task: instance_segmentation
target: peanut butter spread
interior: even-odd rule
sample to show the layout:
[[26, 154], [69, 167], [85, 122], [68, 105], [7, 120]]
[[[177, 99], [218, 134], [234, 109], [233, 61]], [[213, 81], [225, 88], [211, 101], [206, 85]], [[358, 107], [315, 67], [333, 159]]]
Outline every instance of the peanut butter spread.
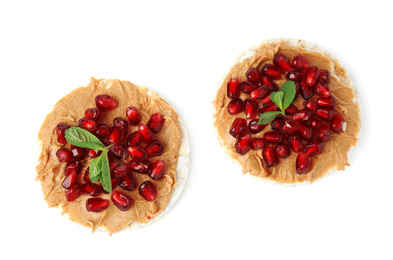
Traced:
[[[38, 175], [36, 179], [40, 180], [44, 198], [50, 207], [56, 207], [61, 206], [63, 213], [68, 214], [71, 220], [93, 229], [98, 228], [106, 230], [111, 234], [119, 231], [129, 226], [134, 222], [145, 223], [163, 210], [166, 206], [176, 183], [176, 168], [182, 135], [179, 125], [177, 113], [166, 101], [154, 93], [150, 94], [146, 88], [139, 87], [127, 81], [98, 79], [91, 78], [90, 83], [85, 87], [81, 87], [76, 89], [56, 103], [52, 111], [48, 114], [39, 131], [38, 138], [41, 143], [41, 151], [36, 169]], [[120, 211], [111, 200], [111, 194], [100, 193], [99, 197], [109, 200], [111, 205], [103, 212], [87, 212], [86, 207], [86, 200], [92, 196], [83, 194], [71, 202], [66, 201], [65, 190], [61, 184], [64, 178], [64, 171], [65, 163], [60, 163], [55, 153], [61, 146], [57, 142], [56, 125], [63, 122], [71, 126], [77, 126], [79, 119], [83, 117], [86, 109], [96, 107], [95, 96], [107, 93], [118, 101], [117, 109], [105, 112], [101, 122], [109, 126], [113, 126], [113, 118], [120, 117], [127, 119], [125, 113], [127, 107], [136, 106], [142, 118], [141, 123], [146, 124], [152, 114], [159, 113], [164, 116], [165, 122], [160, 132], [156, 134], [155, 139], [159, 140], [164, 146], [164, 153], [156, 158], [149, 158], [152, 162], [158, 159], [166, 161], [165, 174], [162, 180], [154, 181], [145, 174], [133, 173], [137, 182], [138, 187], [145, 181], [149, 180], [156, 186], [158, 195], [155, 201], [146, 201], [138, 194], [138, 188], [131, 191], [124, 191], [120, 187], [114, 188], [120, 190], [135, 200], [135, 205], [126, 211]], [[91, 159], [87, 156], [82, 162], [83, 167], [78, 177], [81, 183], [86, 168], [90, 165]], [[137, 126], [130, 125], [128, 133], [137, 131]], [[126, 163], [131, 160], [130, 155], [124, 159]], [[70, 144], [65, 144], [65, 148], [69, 148]]]
[[[310, 46], [306, 43], [301, 41], [291, 42], [283, 40], [265, 42], [246, 53], [242, 54], [223, 80], [220, 86], [213, 104], [216, 112], [214, 125], [217, 130], [219, 141], [226, 150], [230, 157], [241, 164], [243, 173], [268, 179], [280, 183], [296, 183], [306, 181], [312, 182], [325, 175], [333, 169], [344, 170], [345, 166], [349, 166], [347, 154], [351, 148], [355, 146], [358, 141], [357, 137], [361, 127], [360, 111], [356, 91], [352, 85], [352, 81], [343, 67], [326, 52], [315, 46]], [[289, 157], [280, 160], [279, 165], [267, 168], [264, 163], [261, 150], [251, 150], [242, 156], [233, 149], [236, 139], [229, 134], [230, 127], [236, 117], [245, 117], [244, 113], [232, 116], [227, 113], [227, 106], [230, 100], [226, 95], [227, 82], [231, 78], [237, 78], [241, 81], [247, 81], [245, 74], [249, 68], [258, 68], [260, 72], [264, 64], [273, 64], [273, 57], [278, 52], [284, 54], [291, 60], [295, 55], [300, 54], [310, 61], [310, 65], [317, 66], [321, 69], [329, 70], [331, 74], [331, 80], [329, 84], [331, 92], [337, 103], [334, 112], [342, 115], [347, 124], [344, 132], [331, 134], [330, 140], [323, 143], [323, 153], [310, 157], [311, 171], [306, 174], [297, 174], [295, 164], [297, 153], [292, 152]], [[299, 94], [292, 104], [300, 108], [304, 107], [302, 98]], [[261, 138], [266, 131], [271, 131], [269, 124], [262, 132], [251, 136]], [[244, 100], [248, 98], [247, 94], [241, 93], [240, 97]], [[276, 81], [280, 86], [285, 82], [285, 78], [281, 82]], [[312, 100], [316, 101], [317, 98], [315, 94]]]

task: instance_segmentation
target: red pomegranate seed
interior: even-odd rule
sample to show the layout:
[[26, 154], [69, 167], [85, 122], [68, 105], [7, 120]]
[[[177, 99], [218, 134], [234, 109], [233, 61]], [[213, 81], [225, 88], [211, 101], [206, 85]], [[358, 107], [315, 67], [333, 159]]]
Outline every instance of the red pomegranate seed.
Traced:
[[308, 100], [304, 102], [304, 104], [305, 108], [306, 108], [311, 111], [315, 113], [316, 109], [317, 109], [317, 105], [314, 101], [310, 100]]
[[138, 131], [132, 133], [128, 136], [127, 140], [127, 144], [128, 148], [130, 146], [138, 146], [140, 145], [142, 140], [141, 141], [141, 136]]
[[276, 131], [267, 131], [269, 132], [265, 132], [263, 137], [265, 141], [271, 143], [275, 144], [279, 144], [282, 143], [284, 137], [280, 132]]
[[280, 126], [279, 131], [279, 132], [283, 134], [292, 134], [299, 130], [302, 125], [298, 122], [293, 120], [287, 119], [286, 118]]
[[289, 145], [294, 152], [299, 152], [303, 151], [303, 145], [299, 136], [297, 135], [289, 135], [287, 139], [287, 141]]
[[145, 181], [145, 182], [141, 184], [138, 190], [139, 194], [146, 200], [148, 201], [152, 201], [156, 199], [157, 197], [157, 192], [156, 188], [153, 183], [152, 183], [149, 181]]
[[[113, 191], [119, 184], [120, 180], [116, 178], [112, 177], [111, 179], [112, 189]], [[101, 184], [100, 186], [101, 192], [102, 192], [106, 194], [110, 193], [109, 192], [105, 190], [102, 186]]]
[[129, 131], [128, 130], [128, 122], [124, 119], [120, 117], [116, 117], [115, 119], [114, 117], [113, 123], [113, 127], [118, 128], [124, 131], [125, 132]]
[[158, 133], [161, 129], [165, 121], [165, 118], [159, 113], [154, 113], [150, 118], [147, 124], [147, 125], [153, 133]]
[[278, 117], [274, 119], [271, 124], [271, 129], [274, 130], [278, 131], [280, 128], [284, 123], [284, 119], [282, 117]]
[[269, 146], [265, 146], [267, 147], [264, 147], [262, 152], [262, 156], [264, 160], [266, 167], [272, 167], [278, 164], [279, 162], [279, 160], [277, 156], [274, 148]]
[[90, 131], [88, 132], [92, 132], [96, 131], [98, 126], [97, 124], [98, 123], [93, 120], [85, 117], [86, 118], [81, 118], [78, 122], [78, 126], [84, 129]]
[[74, 170], [70, 172], [64, 179], [62, 183], [62, 187], [66, 189], [68, 189], [76, 182], [76, 178], [77, 172], [78, 171]]
[[298, 174], [305, 174], [309, 172], [310, 170], [310, 163], [309, 156], [305, 153], [300, 153], [297, 155], [296, 162], [296, 170]]
[[345, 122], [344, 118], [340, 115], [338, 114], [334, 114], [331, 121], [331, 130], [338, 133], [339, 131], [340, 133], [343, 129], [343, 126]]
[[295, 56], [294, 57], [292, 61], [292, 67], [297, 70], [303, 71], [303, 72], [307, 70], [309, 66], [310, 62], [305, 58], [301, 55], [299, 54]]
[[139, 147], [128, 147], [127, 149], [129, 153], [131, 156], [132, 160], [137, 161], [142, 161], [146, 159], [147, 158], [147, 154], [145, 150]]
[[103, 110], [110, 110], [115, 109], [118, 105], [117, 101], [115, 99], [108, 95], [99, 95], [95, 97], [96, 106], [100, 109]]
[[310, 123], [310, 126], [314, 129], [318, 128], [320, 124], [320, 121], [315, 118], [313, 118]]
[[271, 64], [265, 64], [262, 68], [262, 74], [267, 76], [271, 79], [281, 79], [283, 76], [284, 75], [282, 71], [273, 65]]
[[246, 81], [242, 81], [240, 84], [240, 89], [243, 93], [248, 94], [249, 94], [257, 88], [257, 86], [256, 86], [250, 82]]
[[88, 157], [92, 158], [96, 158], [101, 155], [102, 151], [100, 150], [89, 149], [88, 152]]
[[246, 99], [244, 102], [244, 111], [246, 119], [254, 119], [258, 111], [258, 104], [256, 102], [249, 99]]
[[65, 144], [67, 142], [65, 138], [65, 130], [69, 128], [69, 126], [68, 125], [64, 123], [61, 123], [56, 126], [57, 140], [57, 142], [61, 144]]
[[315, 140], [313, 140], [305, 145], [304, 152], [309, 156], [313, 156], [317, 154], [321, 153], [323, 148], [322, 145], [319, 141]]
[[301, 121], [309, 121], [311, 119], [312, 115], [312, 111], [304, 109], [292, 115], [292, 120]]
[[263, 114], [264, 113], [273, 111], [277, 111], [279, 109], [277, 105], [273, 102], [266, 104], [260, 109], [259, 108], [258, 114], [259, 116]]
[[159, 156], [163, 154], [164, 150], [164, 148], [161, 142], [157, 140], [154, 140], [148, 144], [145, 148], [146, 153], [148, 157], [150, 157]]
[[299, 112], [298, 108], [292, 104], [286, 109], [285, 110], [285, 114], [290, 115], [292, 115], [298, 112]]
[[261, 77], [262, 79], [261, 73], [255, 68], [251, 68], [246, 72], [246, 76], [249, 82], [256, 83], [262, 82], [261, 81]]
[[320, 72], [319, 79], [323, 81], [325, 84], [329, 84], [330, 83], [330, 79], [331, 75], [329, 71], [325, 70], [320, 70]]
[[128, 154], [125, 147], [122, 145], [113, 145], [110, 149], [111, 153], [107, 154], [113, 154], [114, 157], [120, 160], [122, 160], [126, 158]]
[[243, 105], [243, 100], [239, 98], [234, 98], [228, 103], [227, 110], [230, 115], [234, 115], [238, 114], [243, 111], [244, 103]]
[[94, 134], [98, 137], [104, 138], [108, 138], [111, 132], [112, 131], [110, 127], [104, 124], [99, 124], [97, 127], [97, 129]]
[[78, 147], [71, 145], [71, 151], [73, 155], [74, 160], [79, 161], [85, 158], [86, 153], [84, 148]]
[[267, 95], [265, 98], [261, 99], [261, 103], [263, 104], [267, 104], [272, 102], [270, 98], [270, 95]]
[[92, 212], [100, 212], [106, 209], [109, 205], [109, 201], [105, 199], [99, 198], [89, 198], [86, 202], [86, 207], [87, 211]]
[[127, 210], [134, 205], [134, 199], [133, 199], [127, 195], [118, 191], [114, 191], [111, 196], [111, 199], [116, 206], [122, 211], [126, 211]]
[[71, 151], [69, 149], [65, 148], [61, 148], [57, 150], [56, 155], [57, 156], [59, 161], [62, 162], [68, 162], [72, 160], [73, 159], [73, 155]]
[[303, 82], [300, 82], [300, 93], [304, 100], [308, 100], [312, 97], [314, 93], [312, 88], [308, 86]]
[[320, 126], [316, 129], [316, 133], [315, 134], [317, 138], [321, 141], [328, 141], [330, 138], [330, 126], [329, 124], [325, 124]]
[[267, 76], [263, 76], [262, 79], [262, 84], [267, 86], [270, 91], [277, 91], [278, 89], [278, 84], [276, 83], [268, 77]]
[[129, 172], [125, 177], [120, 180], [119, 185], [122, 189], [129, 191], [130, 191], [134, 190], [137, 186], [137, 182], [136, 182], [135, 178], [131, 172]]
[[165, 162], [162, 160], [157, 160], [152, 163], [148, 173], [148, 176], [154, 180], [159, 180], [164, 176], [165, 172]]
[[118, 161], [114, 161], [112, 162], [111, 162], [109, 166], [110, 166], [110, 172], [112, 173], [120, 164], [120, 162]]
[[265, 141], [261, 138], [253, 138], [251, 144], [251, 149], [254, 150], [260, 150], [264, 148], [265, 146]]
[[135, 172], [141, 173], [143, 174], [147, 174], [149, 171], [151, 163], [147, 160], [142, 160], [144, 161], [136, 162], [132, 161], [128, 164], [130, 169]]
[[140, 132], [141, 140], [145, 142], [149, 142], [154, 139], [154, 134], [147, 126], [143, 124], [139, 124], [138, 129], [139, 134]]
[[86, 183], [91, 183], [91, 181], [89, 175], [89, 166], [85, 171], [85, 173], [83, 179]]
[[233, 122], [229, 132], [232, 136], [236, 138], [243, 134], [247, 131], [247, 123], [246, 119], [242, 118], [236, 118]]
[[289, 60], [285, 55], [280, 53], [276, 53], [274, 57], [273, 56], [273, 61], [274, 65], [280, 68], [284, 71], [287, 72], [291, 70], [292, 68], [291, 64]]
[[296, 70], [295, 70], [288, 72], [288, 73], [286, 77], [288, 81], [289, 80], [299, 82], [303, 79], [304, 75], [304, 72]]
[[64, 169], [64, 175], [67, 176], [73, 171], [76, 171], [77, 173], [78, 174], [80, 170], [80, 163], [76, 161], [71, 161], [67, 163]]
[[314, 131], [313, 132], [313, 128], [310, 127], [305, 125], [302, 125], [300, 129], [299, 130], [300, 136], [304, 139], [308, 141], [312, 139]]
[[269, 90], [267, 86], [263, 85], [261, 86], [255, 90], [251, 92], [249, 96], [251, 100], [256, 101], [256, 100], [265, 98], [269, 93]]
[[323, 98], [327, 98], [331, 96], [331, 91], [327, 84], [320, 80], [318, 80], [316, 85], [315, 88], [315, 94]]
[[123, 164], [121, 165], [120, 165], [113, 170], [113, 177], [118, 178], [122, 178], [126, 176], [130, 171], [130, 169], [128, 165], [129, 164]]
[[266, 124], [264, 124], [258, 125], [258, 123], [259, 119], [254, 119], [250, 121], [248, 127], [249, 132], [253, 134], [256, 134], [262, 131], [266, 126]]
[[97, 108], [90, 108], [85, 111], [85, 117], [91, 119], [95, 121], [99, 121], [101, 119], [102, 115], [99, 109]]
[[108, 138], [109, 143], [114, 143], [118, 144], [121, 143], [124, 138], [124, 133], [123, 129], [117, 127], [113, 127], [110, 134]]
[[336, 101], [334, 97], [332, 96], [328, 98], [320, 98], [317, 100], [317, 104], [319, 107], [326, 108], [330, 110], [334, 109], [334, 108], [336, 105]]
[[227, 97], [231, 99], [235, 98], [240, 96], [240, 84], [239, 79], [235, 78], [230, 78], [227, 84]]
[[252, 139], [251, 135], [246, 134], [239, 137], [235, 144], [235, 148], [236, 152], [242, 155], [243, 155], [249, 151], [251, 149], [251, 145]]
[[306, 71], [304, 77], [304, 82], [306, 85], [310, 87], [314, 86], [318, 78], [320, 73], [320, 69], [316, 66], [310, 66]]
[[332, 118], [333, 114], [333, 111], [325, 109], [324, 109], [321, 108], [317, 110], [316, 113], [317, 116], [327, 122], [330, 122]]
[[74, 201], [74, 200], [80, 196], [81, 192], [80, 186], [78, 184], [74, 184], [66, 191], [65, 195], [68, 202]]
[[81, 187], [81, 192], [86, 193], [92, 196], [96, 197], [101, 194], [101, 188], [97, 185], [90, 183], [84, 183]]
[[290, 150], [288, 146], [289, 145], [283, 144], [279, 145], [278, 144], [275, 148], [275, 151], [278, 157], [283, 158], [285, 158], [289, 156], [290, 154]]
[[136, 108], [137, 107], [131, 106], [126, 108], [126, 115], [130, 123], [130, 124], [135, 126], [139, 124], [141, 120], [141, 117], [138, 112]]

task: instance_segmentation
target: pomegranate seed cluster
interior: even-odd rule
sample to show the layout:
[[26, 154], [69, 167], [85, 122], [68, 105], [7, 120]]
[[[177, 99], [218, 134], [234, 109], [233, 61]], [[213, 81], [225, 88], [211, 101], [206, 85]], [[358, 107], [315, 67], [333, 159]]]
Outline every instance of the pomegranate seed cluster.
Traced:
[[[87, 109], [83, 118], [78, 121], [78, 126], [89, 131], [101, 140], [106, 145], [113, 144], [108, 153], [108, 158], [110, 165], [110, 169], [112, 188], [111, 201], [122, 211], [126, 211], [134, 205], [135, 201], [128, 192], [138, 188], [138, 194], [147, 201], [154, 201], [157, 197], [157, 190], [154, 182], [161, 180], [165, 173], [165, 161], [159, 159], [151, 162], [150, 158], [156, 158], [164, 153], [164, 145], [154, 137], [163, 127], [165, 120], [161, 114], [157, 113], [153, 114], [146, 125], [141, 123], [141, 115], [135, 107], [128, 107], [125, 112], [127, 120], [121, 117], [114, 118], [112, 127], [99, 122], [104, 113], [109, 110], [115, 109], [118, 105], [117, 101], [109, 95], [99, 95], [95, 97], [96, 108]], [[60, 162], [66, 163], [64, 170], [64, 179], [61, 186], [66, 190], [65, 195], [68, 202], [72, 201], [83, 195], [92, 196], [86, 200], [86, 210], [92, 212], [99, 212], [105, 210], [110, 204], [110, 200], [98, 197], [103, 193], [107, 193], [99, 182], [91, 183], [89, 176], [89, 166], [85, 171], [83, 175], [79, 177], [83, 163], [87, 162], [86, 156], [92, 159], [98, 157], [103, 151], [77, 147], [72, 145], [68, 147], [64, 131], [71, 126], [61, 123], [56, 126], [57, 142], [63, 146], [57, 150], [56, 154]], [[138, 184], [134, 174], [147, 174], [152, 180]], [[129, 124], [138, 127], [137, 131], [129, 133]]]
[[[235, 147], [236, 152], [243, 155], [252, 150], [261, 150], [264, 163], [266, 167], [273, 167], [279, 164], [280, 160], [289, 156], [291, 152], [297, 153], [296, 162], [296, 173], [305, 174], [311, 170], [310, 158], [323, 152], [323, 143], [330, 139], [332, 133], [339, 133], [345, 130], [345, 120], [340, 114], [334, 111], [336, 101], [332, 94], [329, 86], [330, 80], [330, 72], [311, 65], [307, 59], [299, 54], [293, 57], [292, 62], [284, 55], [280, 53], [276, 53], [273, 59], [273, 64], [265, 64], [260, 71], [256, 68], [250, 68], [246, 73], [247, 81], [241, 81], [237, 78], [230, 78], [227, 84], [227, 97], [231, 99], [227, 106], [227, 110], [230, 115], [236, 116], [229, 130], [229, 134], [236, 138]], [[259, 116], [264, 113], [272, 111], [278, 111], [279, 107], [271, 101], [270, 94], [280, 89], [278, 81], [282, 82], [283, 79], [294, 81], [296, 88], [296, 94], [295, 101], [299, 96], [303, 99], [302, 107], [291, 104], [285, 111], [285, 116], [279, 116], [269, 123], [270, 130], [264, 132], [263, 137], [255, 137], [251, 136], [259, 133], [267, 127], [267, 125], [258, 125]], [[240, 97], [249, 95], [245, 100]]]

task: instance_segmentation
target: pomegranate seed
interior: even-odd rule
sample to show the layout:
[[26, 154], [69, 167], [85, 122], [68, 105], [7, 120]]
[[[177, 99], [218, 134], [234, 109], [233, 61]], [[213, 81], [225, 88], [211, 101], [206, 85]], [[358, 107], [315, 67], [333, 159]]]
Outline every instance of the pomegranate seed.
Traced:
[[304, 82], [306, 85], [310, 87], [314, 86], [318, 78], [320, 73], [320, 69], [316, 66], [310, 66], [306, 71], [304, 77]]
[[150, 118], [147, 124], [147, 125], [153, 133], [158, 133], [161, 129], [165, 121], [164, 117], [162, 115], [158, 113], [154, 113]]
[[325, 109], [324, 109], [321, 108], [317, 110], [316, 113], [317, 116], [327, 122], [330, 122], [332, 118], [333, 114], [333, 111]]
[[69, 149], [65, 148], [61, 148], [57, 150], [56, 155], [57, 156], [59, 161], [62, 162], [68, 162], [72, 160], [73, 159], [73, 155], [71, 151]]
[[112, 173], [119, 165], [120, 167], [120, 162], [116, 161], [112, 162], [111, 162], [109, 166], [110, 168], [110, 172]]
[[272, 102], [270, 98], [270, 95], [267, 95], [265, 98], [261, 99], [261, 103], [263, 104], [267, 104]]
[[316, 129], [316, 134], [315, 134], [318, 139], [322, 141], [328, 141], [330, 138], [330, 126], [329, 124], [325, 124], [320, 126]]
[[263, 139], [261, 138], [253, 138], [251, 144], [251, 148], [254, 150], [260, 150], [264, 148], [265, 147], [265, 143]]
[[128, 147], [127, 149], [132, 158], [132, 160], [137, 161], [142, 161], [146, 159], [147, 158], [147, 154], [145, 150], [139, 147]]
[[305, 125], [302, 125], [300, 129], [299, 130], [300, 136], [304, 139], [308, 141], [312, 139], [313, 135], [314, 132], [312, 128]]
[[68, 189], [76, 182], [76, 178], [77, 172], [78, 171], [74, 170], [70, 172], [64, 179], [62, 183], [62, 187], [66, 189]]
[[128, 122], [122, 118], [121, 117], [118, 117], [114, 118], [113, 122], [113, 126], [116, 128], [118, 128], [122, 130], [126, 133], [128, 130]]
[[244, 108], [243, 101], [243, 100], [239, 98], [234, 98], [228, 103], [227, 110], [230, 115], [235, 115], [243, 111], [243, 106]]
[[261, 82], [262, 76], [260, 72], [255, 68], [251, 68], [246, 72], [246, 76], [249, 82], [256, 83], [257, 83]]
[[287, 72], [291, 70], [292, 68], [291, 64], [288, 58], [284, 55], [280, 53], [276, 53], [274, 57], [273, 56], [273, 61], [274, 65], [280, 68], [284, 71]]
[[255, 90], [251, 92], [249, 96], [251, 100], [256, 101], [256, 100], [265, 98], [269, 93], [269, 90], [267, 86], [263, 85], [261, 86]]
[[101, 190], [99, 186], [91, 183], [84, 183], [81, 187], [81, 192], [86, 193], [92, 196], [96, 197], [101, 194]]
[[269, 132], [265, 132], [263, 137], [265, 141], [270, 142], [268, 143], [278, 144], [282, 143], [283, 139], [284, 136], [279, 132], [277, 131], [267, 131]]
[[305, 145], [304, 152], [309, 156], [313, 156], [317, 154], [321, 153], [323, 148], [321, 143], [319, 141], [315, 140], [310, 142]]
[[144, 174], [148, 173], [150, 168], [151, 162], [147, 160], [142, 160], [144, 161], [136, 162], [132, 161], [128, 164], [130, 169], [135, 172], [141, 173]]
[[95, 97], [96, 106], [100, 109], [103, 110], [110, 110], [115, 109], [118, 105], [117, 101], [115, 99], [108, 95], [99, 95]]
[[320, 107], [326, 108], [330, 110], [334, 109], [335, 105], [336, 107], [336, 102], [335, 98], [331, 96], [332, 97], [326, 98], [319, 98], [317, 101], [317, 105]]
[[259, 124], [258, 123], [259, 119], [254, 119], [249, 122], [248, 129], [252, 134], [256, 134], [262, 131], [266, 126], [266, 124], [257, 125]]
[[266, 104], [260, 109], [259, 110], [258, 112], [259, 116], [263, 114], [264, 113], [273, 111], [277, 111], [279, 109], [277, 105], [273, 102]]
[[244, 111], [246, 119], [253, 119], [256, 115], [258, 111], [258, 104], [255, 102], [249, 99], [246, 99], [244, 102]]
[[132, 133], [128, 136], [127, 140], [127, 144], [128, 148], [130, 146], [138, 146], [140, 145], [142, 140], [141, 141], [141, 136], [138, 131]]
[[301, 82], [300, 83], [300, 93], [304, 100], [308, 100], [312, 97], [314, 93], [311, 87], [308, 87], [305, 83]]
[[247, 123], [246, 119], [242, 118], [236, 118], [233, 122], [229, 132], [232, 136], [236, 138], [243, 134], [247, 131]]
[[320, 72], [319, 79], [323, 81], [325, 84], [329, 84], [330, 83], [330, 79], [331, 75], [329, 71], [325, 70], [320, 70]]
[[104, 138], [108, 138], [111, 132], [112, 131], [110, 127], [104, 124], [99, 124], [97, 127], [97, 129], [94, 134], [98, 137]]
[[304, 76], [304, 73], [301, 71], [294, 70], [289, 72], [288, 73], [286, 77], [288, 81], [289, 80], [293, 81], [298, 82], [302, 80]]
[[[120, 180], [116, 178], [112, 177], [111, 179], [112, 189], [113, 191], [119, 184]], [[105, 190], [102, 186], [101, 184], [100, 186], [101, 192], [102, 192], [106, 194], [110, 193], [109, 192]]]
[[284, 119], [282, 117], [278, 117], [274, 119], [271, 124], [271, 128], [272, 130], [276, 130], [276, 131], [280, 129], [280, 128], [284, 123]]
[[242, 81], [240, 84], [240, 89], [243, 93], [248, 94], [249, 94], [257, 88], [255, 85], [250, 82], [246, 81]]
[[315, 94], [323, 98], [327, 98], [331, 96], [331, 91], [327, 84], [320, 80], [319, 79], [315, 87]]
[[86, 202], [86, 207], [87, 211], [92, 212], [100, 212], [106, 209], [109, 205], [109, 201], [105, 199], [99, 198], [89, 198]]
[[306, 110], [304, 109], [292, 115], [292, 120], [301, 121], [308, 121], [310, 120], [312, 116], [312, 112], [310, 110]]
[[126, 115], [130, 123], [130, 124], [135, 126], [139, 124], [141, 120], [141, 117], [138, 112], [136, 108], [137, 107], [131, 106], [126, 108]]
[[344, 119], [341, 115], [337, 114], [334, 114], [332, 118], [331, 126], [331, 130], [335, 132], [341, 132], [343, 129], [343, 125], [345, 124], [345, 120]]
[[263, 147], [262, 156], [263, 157], [266, 167], [272, 167], [278, 164], [279, 160], [277, 156], [274, 148], [269, 146], [264, 148]]
[[137, 186], [137, 183], [132, 173], [130, 171], [125, 177], [120, 180], [119, 185], [121, 188], [125, 190], [130, 191], [134, 190]]
[[138, 131], [141, 137], [141, 140], [145, 142], [149, 142], [149, 141], [153, 140], [154, 136], [154, 134], [147, 126], [143, 124], [139, 124], [138, 129]]
[[89, 149], [88, 152], [88, 157], [92, 158], [96, 158], [101, 155], [102, 151], [100, 150]]
[[99, 121], [100, 120], [102, 115], [98, 108], [90, 108], [85, 111], [85, 117], [91, 119], [95, 121]]
[[320, 121], [314, 118], [313, 118], [310, 123], [310, 126], [314, 129], [318, 128], [320, 124]]
[[245, 134], [247, 135], [241, 135], [243, 136], [239, 137], [235, 144], [235, 148], [236, 152], [242, 155], [243, 155], [249, 151], [251, 147], [252, 138], [251, 135]]
[[123, 129], [117, 127], [113, 127], [110, 134], [108, 138], [109, 143], [113, 143], [118, 144], [122, 142], [124, 138], [124, 133]]
[[123, 164], [117, 167], [113, 170], [113, 177], [117, 178], [121, 178], [125, 177], [128, 173], [129, 171], [130, 173], [130, 167], [129, 169], [128, 164]]
[[117, 159], [122, 160], [126, 158], [128, 154], [125, 147], [122, 145], [112, 145], [114, 146], [110, 147], [111, 154]]
[[292, 104], [286, 109], [285, 110], [285, 114], [290, 115], [292, 115], [298, 112], [299, 112], [298, 108]]
[[85, 154], [85, 149], [71, 145], [71, 151], [73, 155], [74, 160], [79, 161], [83, 159], [84, 159], [86, 152]]
[[97, 124], [98, 123], [93, 120], [85, 117], [86, 118], [81, 118], [78, 122], [78, 126], [90, 132], [92, 132], [96, 131], [98, 126]]
[[71, 161], [67, 163], [64, 169], [64, 175], [67, 176], [73, 171], [77, 171], [77, 175], [79, 173], [80, 169], [80, 163], [76, 161]]
[[230, 78], [227, 84], [227, 97], [231, 99], [235, 98], [240, 96], [240, 84], [239, 79], [235, 78]]
[[65, 195], [68, 202], [74, 201], [74, 200], [80, 196], [81, 192], [80, 186], [78, 184], [74, 184], [66, 191]]
[[156, 160], [156, 161], [152, 163], [148, 173], [148, 176], [154, 180], [159, 180], [164, 176], [165, 172], [165, 162], [162, 160]]
[[292, 134], [299, 130], [301, 126], [301, 123], [298, 122], [293, 120], [287, 119], [285, 119], [282, 124], [281, 126], [280, 124], [279, 132], [283, 134]]
[[69, 128], [69, 126], [68, 125], [64, 123], [61, 123], [56, 126], [57, 140], [57, 142], [60, 144], [65, 144], [67, 142], [65, 138], [65, 130]]
[[164, 150], [164, 148], [161, 142], [157, 140], [154, 140], [148, 144], [145, 148], [146, 153], [148, 157], [150, 157], [159, 156], [163, 154]]
[[296, 162], [296, 170], [298, 174], [304, 174], [309, 172], [310, 170], [310, 163], [309, 156], [305, 153], [300, 153], [297, 155]]
[[290, 154], [290, 150], [288, 146], [289, 145], [283, 144], [279, 145], [278, 144], [275, 148], [275, 151], [278, 157], [283, 158], [285, 158], [289, 156]]
[[311, 111], [315, 113], [316, 109], [317, 109], [317, 105], [314, 101], [310, 100], [308, 100], [304, 102], [304, 104], [305, 108], [306, 108]]
[[139, 194], [146, 200], [148, 201], [152, 201], [156, 199], [157, 197], [157, 192], [156, 188], [153, 183], [152, 183], [149, 181], [145, 181], [145, 182], [141, 184], [138, 190]]
[[91, 181], [89, 175], [89, 166], [85, 171], [85, 173], [83, 179], [86, 183], [91, 183]]
[[297, 70], [303, 71], [303, 72], [307, 70], [309, 66], [310, 62], [305, 58], [302, 55], [298, 54], [293, 59], [292, 63], [292, 67]]
[[299, 136], [295, 135], [289, 135], [287, 139], [287, 141], [289, 145], [294, 152], [299, 152], [303, 151], [303, 145]]
[[127, 210], [134, 205], [134, 199], [133, 199], [127, 195], [122, 193], [118, 191], [114, 191], [111, 196], [111, 199], [116, 206], [122, 211], [126, 211]]
[[270, 91], [277, 91], [278, 89], [278, 84], [276, 83], [268, 77], [267, 76], [263, 76], [262, 79], [262, 84], [267, 86]]
[[271, 64], [265, 64], [262, 68], [262, 74], [267, 76], [271, 79], [281, 79], [283, 76], [284, 75], [282, 71], [273, 65]]

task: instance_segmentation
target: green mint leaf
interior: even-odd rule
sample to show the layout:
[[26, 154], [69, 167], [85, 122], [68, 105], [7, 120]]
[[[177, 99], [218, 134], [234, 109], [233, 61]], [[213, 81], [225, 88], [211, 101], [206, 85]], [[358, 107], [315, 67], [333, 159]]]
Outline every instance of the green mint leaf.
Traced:
[[276, 92], [271, 93], [270, 98], [272, 102], [273, 102], [279, 107], [281, 111], [284, 111], [283, 106], [283, 102], [284, 92], [280, 91]]
[[[98, 177], [102, 171], [101, 163], [103, 156], [102, 158], [102, 153], [101, 156], [98, 157], [92, 160], [89, 169], [89, 177], [92, 182], [95, 183], [98, 179], [97, 180], [97, 175]], [[96, 180], [96, 181], [92, 181], [95, 180]]]
[[284, 93], [283, 102], [283, 111], [288, 108], [291, 103], [292, 103], [294, 99], [296, 94], [296, 90], [295, 83], [292, 81], [287, 81], [281, 86], [280, 91], [282, 91]]
[[271, 111], [269, 112], [263, 113], [260, 117], [258, 123], [258, 125], [267, 124], [274, 120], [277, 116], [278, 115], [283, 113], [280, 111]]
[[96, 183], [101, 177], [101, 174], [98, 174], [93, 177], [89, 175], [90, 180], [92, 183]]
[[72, 128], [68, 128], [65, 132], [65, 137], [68, 143], [69, 143], [75, 146], [97, 150], [102, 150], [105, 146], [96, 136], [92, 134], [88, 131], [82, 128], [78, 127], [70, 127]]
[[101, 155], [102, 159], [100, 162], [101, 170], [102, 170], [100, 179], [102, 187], [107, 191], [110, 193], [112, 193], [112, 186], [111, 179], [109, 162], [107, 154], [109, 150], [107, 149], [105, 149]]

